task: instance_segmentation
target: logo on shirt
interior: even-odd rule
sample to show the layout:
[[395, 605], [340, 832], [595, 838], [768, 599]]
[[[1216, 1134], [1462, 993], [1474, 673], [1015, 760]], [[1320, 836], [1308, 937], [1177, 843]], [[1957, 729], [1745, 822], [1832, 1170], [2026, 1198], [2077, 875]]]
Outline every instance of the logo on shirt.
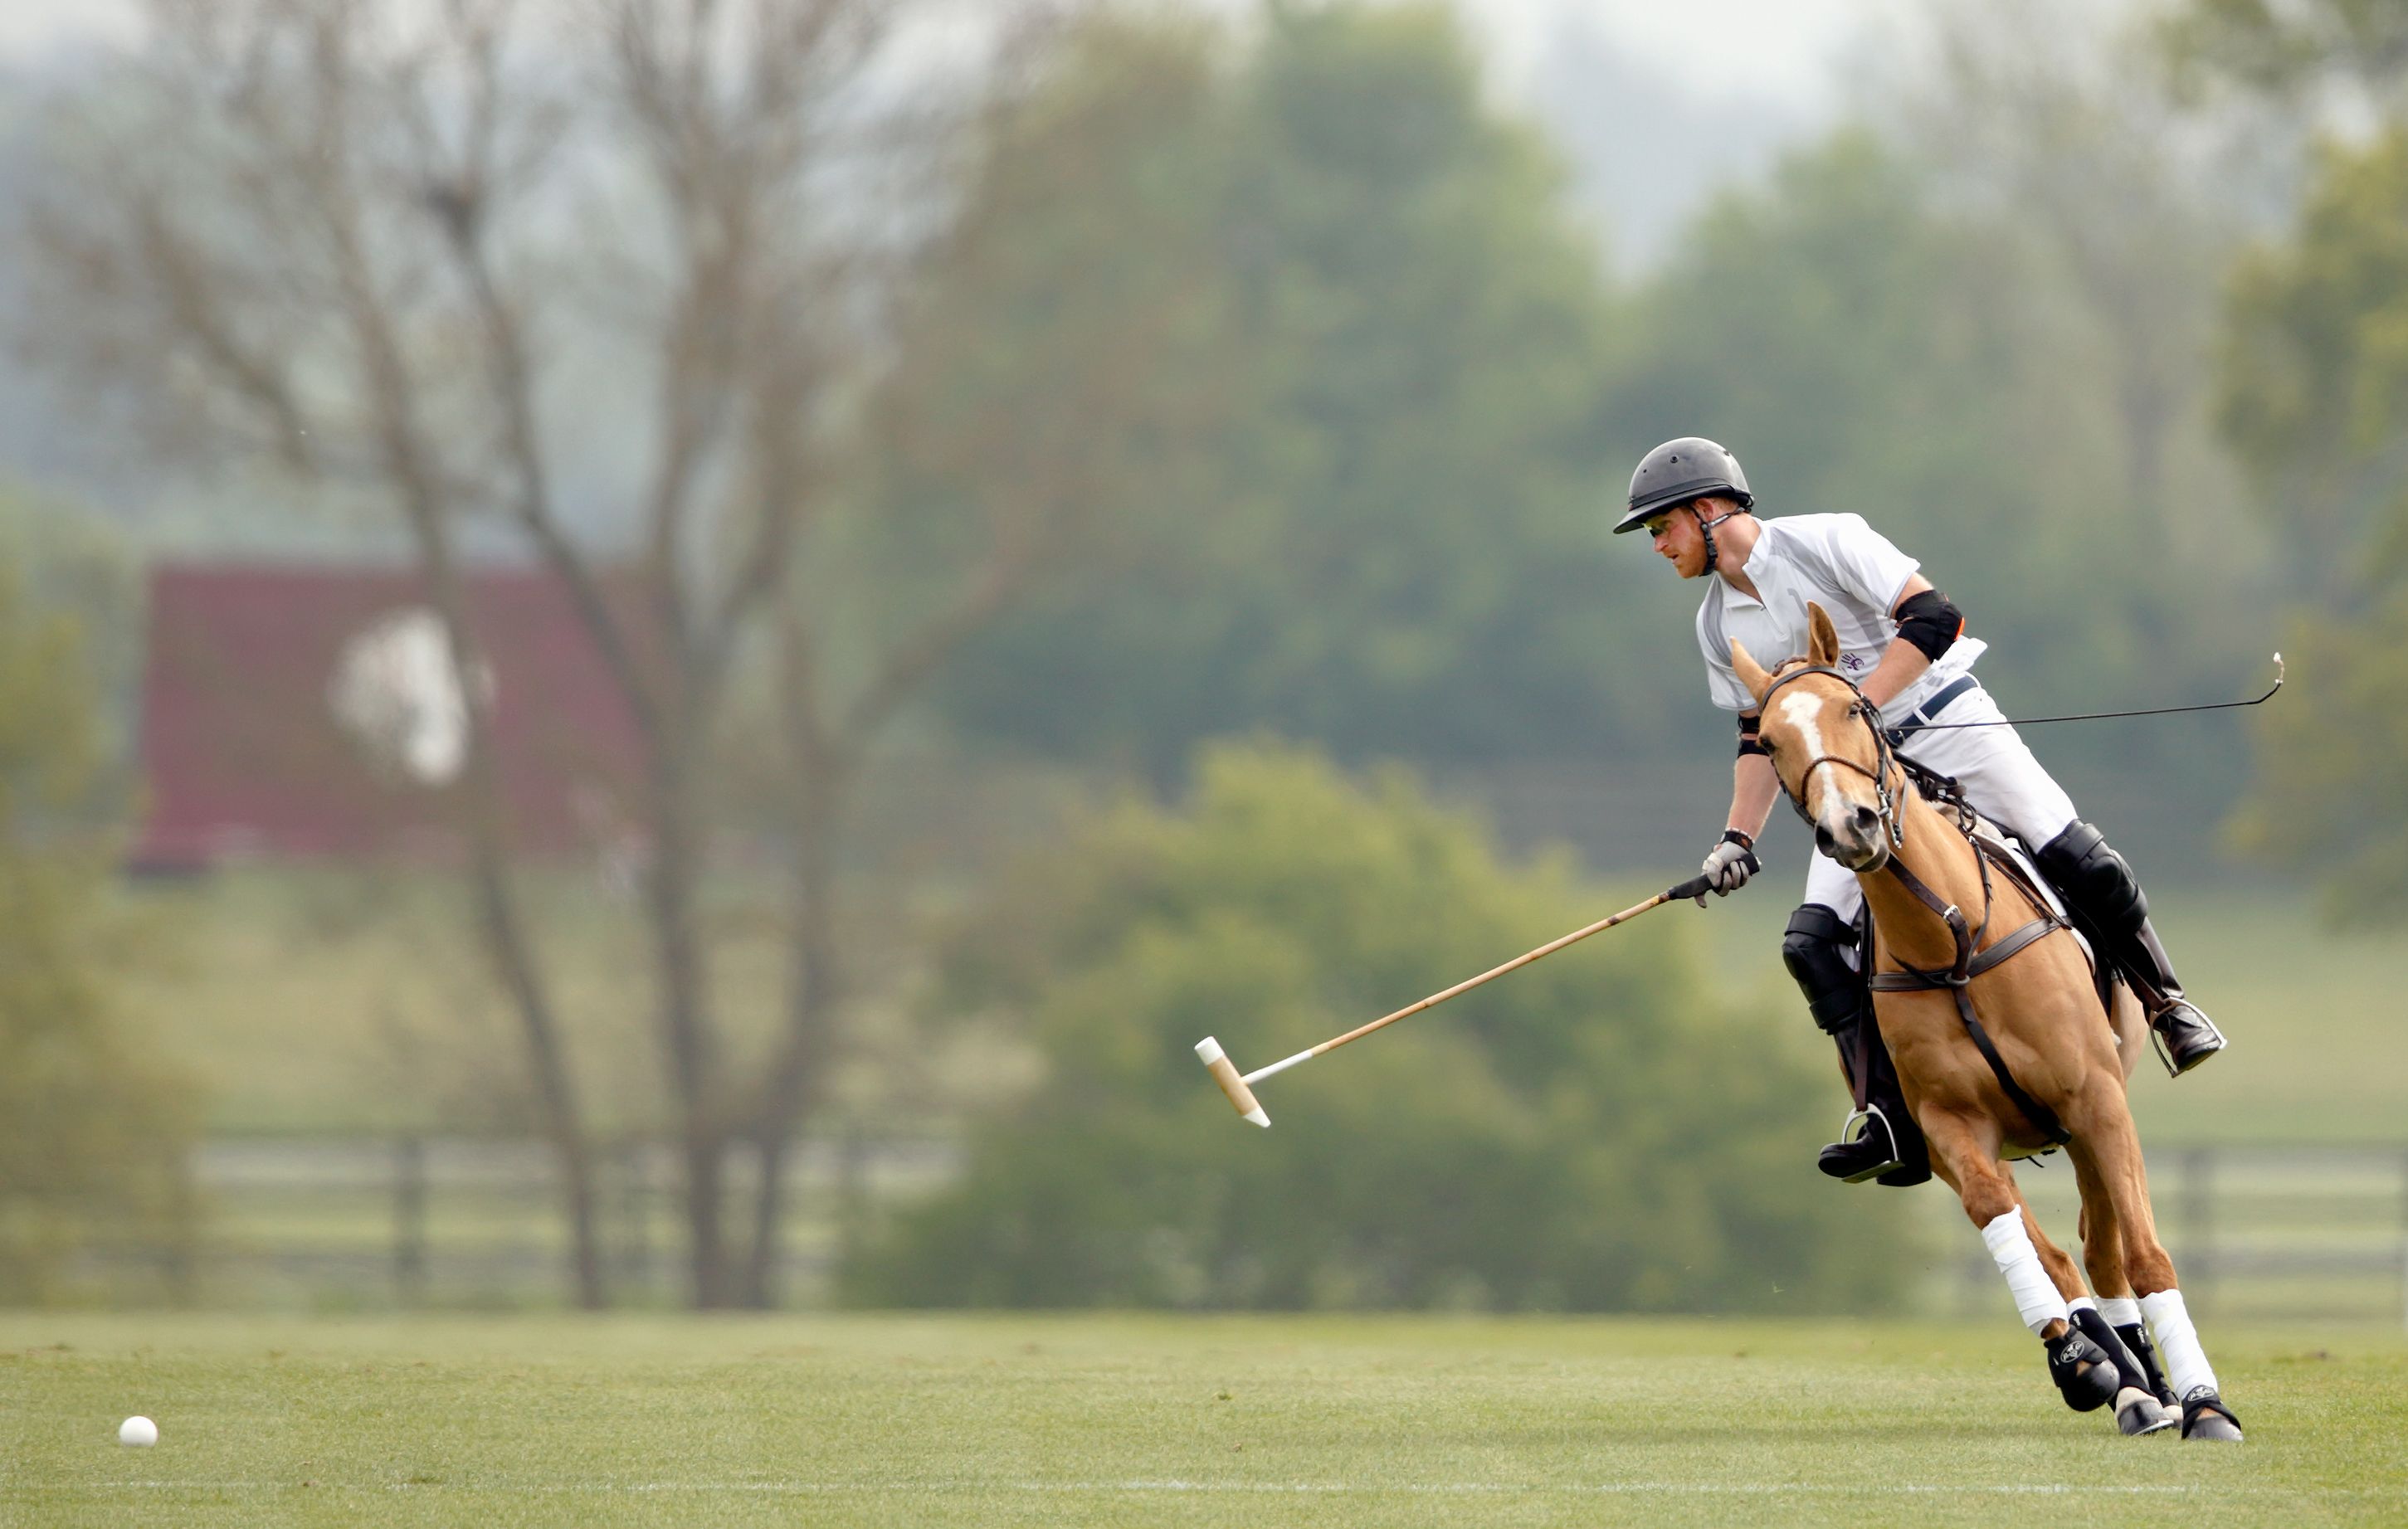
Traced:
[[1865, 660], [1859, 655], [1853, 653], [1842, 653], [1839, 661], [1842, 667], [1852, 672], [1865, 668]]

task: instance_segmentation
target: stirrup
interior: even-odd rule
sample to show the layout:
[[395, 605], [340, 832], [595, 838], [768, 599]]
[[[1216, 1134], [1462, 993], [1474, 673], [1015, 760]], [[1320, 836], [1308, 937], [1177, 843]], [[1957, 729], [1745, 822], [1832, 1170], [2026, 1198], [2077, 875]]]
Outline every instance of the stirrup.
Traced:
[[[2172, 1078], [2177, 1078], [2196, 1068], [2229, 1044], [2218, 1026], [2199, 1007], [2181, 996], [2169, 1000], [2166, 1007], [2149, 1019], [2147, 1026], [2153, 1049]], [[2160, 1023], [2176, 1013], [2187, 1013], [2194, 1026], [2204, 1029], [2205, 1038], [2186, 1048], [2184, 1055], [2177, 1059]]]
[[[1852, 1108], [1844, 1119], [1838, 1141], [1825, 1148], [1818, 1157], [1818, 1168], [1846, 1183], [1857, 1183], [1903, 1166], [1897, 1133], [1880, 1105], [1869, 1102], [1863, 1108]], [[1877, 1124], [1886, 1146], [1885, 1156], [1871, 1165], [1848, 1173], [1834, 1173], [1828, 1165], [1835, 1153], [1860, 1148], [1871, 1139], [1871, 1131]]]

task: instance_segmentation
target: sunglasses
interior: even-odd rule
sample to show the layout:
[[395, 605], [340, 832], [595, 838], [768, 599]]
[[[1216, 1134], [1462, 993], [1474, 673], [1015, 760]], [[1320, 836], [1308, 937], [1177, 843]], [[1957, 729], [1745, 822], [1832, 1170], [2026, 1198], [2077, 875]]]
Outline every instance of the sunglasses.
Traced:
[[1684, 509], [1693, 508], [1693, 504], [1683, 504], [1671, 507], [1659, 515], [1641, 522], [1641, 528], [1653, 538], [1660, 536], [1669, 526], [1671, 517]]

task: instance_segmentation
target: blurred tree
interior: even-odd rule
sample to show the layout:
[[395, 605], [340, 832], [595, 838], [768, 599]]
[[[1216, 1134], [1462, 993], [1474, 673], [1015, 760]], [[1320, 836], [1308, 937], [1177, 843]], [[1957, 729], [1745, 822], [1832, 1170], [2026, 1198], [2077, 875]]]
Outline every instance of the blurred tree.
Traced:
[[[83, 505], [0, 483], [0, 564], [22, 570], [26, 599], [36, 612], [66, 614], [76, 620], [97, 702], [93, 719], [105, 769], [122, 772], [133, 752], [130, 740], [142, 666], [142, 571], [132, 545], [110, 522]], [[128, 782], [115, 782], [109, 796], [111, 815], [122, 812]]]
[[77, 622], [68, 614], [31, 609], [12, 564], [0, 572], [0, 1301], [36, 1300], [57, 1290], [72, 1255], [98, 1242], [184, 1250], [195, 1230], [184, 1160], [198, 1123], [188, 1084], [161, 1070], [122, 1031], [112, 1016], [103, 974], [124, 958], [109, 942], [122, 936], [99, 907], [112, 848], [93, 826], [112, 820]]
[[[548, 101], [531, 108], [505, 92], [506, 7], [452, 7], [424, 30], [395, 23], [356, 0], [151, 6], [147, 46], [71, 116], [80, 158], [58, 165], [35, 223], [46, 257], [34, 275], [48, 295], [35, 328], [63, 369], [122, 385], [162, 444], [347, 484], [384, 496], [405, 528], [444, 630], [458, 693], [474, 695], [481, 660], [458, 575], [460, 523], [472, 513], [508, 506], [561, 548], [539, 472], [530, 477], [531, 404], [510, 387], [524, 375], [523, 338], [480, 259], [488, 199], [523, 191], [559, 131]], [[542, 966], [507, 867], [508, 834], [484, 719], [470, 707], [463, 802], [482, 943], [520, 1020], [543, 1123], [560, 1163], [577, 1299], [589, 1308], [605, 1302], [587, 1141]], [[563, 564], [588, 601], [600, 602], [581, 559]], [[477, 399], [480, 361], [499, 397]]]
[[[1156, 130], [1226, 137], [1235, 155], [1192, 148], [1182, 160], [1228, 288], [1228, 330], [1242, 338], [1213, 472], [1163, 475], [1123, 510], [1124, 572], [1041, 596], [947, 682], [950, 713], [995, 737], [1133, 760], [1168, 780], [1197, 737], [1260, 724], [1321, 740], [1341, 755], [1480, 761], [1592, 753], [1629, 759], [1707, 743], [1716, 725], [1685, 663], [1650, 664], [1686, 608], [1634, 548], [1598, 534], [1627, 464], [1656, 438], [1705, 429], [1739, 447], [1775, 511], [1861, 509], [1924, 558], [2014, 657], [2010, 691], [2029, 702], [2220, 689], [2265, 636], [2204, 616], [2262, 590], [2259, 545], [2212, 438], [2201, 382], [2224, 223], [2198, 196], [2194, 164], [2157, 140], [2144, 95], [2117, 92], [2112, 66], [2043, 45], [2045, 13], [2027, 5], [2013, 22], [1957, 14], [1881, 118], [1789, 155], [1761, 187], [1733, 189], [1698, 222], [1659, 274], [1615, 304], [1568, 213], [1544, 147], [1484, 109], [1458, 37], [1430, 11], [1275, 7], [1214, 105]], [[1123, 240], [1082, 253], [1082, 271], [1144, 270], [1146, 246]], [[966, 333], [1009, 336], [1022, 321], [1006, 302], [968, 308]], [[2211, 811], [2229, 798], [2229, 772], [2186, 769], [2192, 801]], [[2199, 758], [2192, 733], [2152, 734], [2166, 761]], [[2090, 733], [2058, 746], [2105, 755], [2130, 741]]]
[[2408, 122], [2359, 149], [2330, 146], [2291, 242], [2252, 254], [2233, 275], [2220, 373], [2225, 427], [2316, 576], [2317, 599], [2299, 613], [2287, 642], [2302, 678], [2296, 712], [2261, 724], [2259, 787], [2236, 823], [2243, 842], [2272, 860], [2312, 869], [2326, 882], [2333, 912], [2348, 922], [2398, 923], [2408, 911], [2408, 779], [2399, 766], [2408, 718]]
[[[1213, 326], [1211, 288], [1189, 299], [1176, 164], [1140, 164], [1109, 225], [1167, 261], [1117, 284], [1059, 259], [1063, 176], [1115, 153], [1143, 88], [1180, 92], [1180, 61], [1125, 76], [1094, 65], [1112, 46], [1019, 24], [1041, 6], [987, 7], [976, 20], [974, 79], [947, 64], [946, 7], [860, 0], [769, 0], [741, 7], [639, 0], [566, 7], [494, 0], [405, 11], [366, 0], [158, 0], [143, 57], [85, 102], [85, 156], [47, 218], [57, 354], [140, 387], [165, 422], [218, 452], [380, 496], [407, 529], [465, 676], [478, 662], [456, 577], [465, 536], [501, 530], [566, 583], [642, 739], [639, 893], [668, 1112], [680, 1146], [691, 1297], [700, 1307], [771, 1302], [789, 1144], [824, 1081], [844, 995], [834, 840], [873, 741], [943, 660], [1080, 550], [1081, 532], [1174, 452], [1191, 392], [1177, 359]], [[521, 1017], [537, 1097], [565, 1168], [581, 1298], [601, 1299], [582, 1130], [540, 961], [510, 888], [508, 831], [478, 728], [465, 793], [482, 932]], [[742, 829], [777, 836], [791, 974], [782, 1031], [764, 1056], [735, 1056], [714, 982], [705, 888]], [[955, 338], [987, 282], [1024, 326], [983, 350]], [[761, 1149], [747, 1244], [730, 1223], [728, 1158], [739, 1138]], [[991, 206], [1029, 196], [1035, 221], [1000, 230]]]
[[2147, 87], [2144, 62], [2100, 20], [2064, 0], [1995, 2], [1935, 7], [1927, 18], [1936, 53], [1932, 74], [1909, 99], [1910, 138], [1942, 171], [1942, 183], [2000, 236], [2025, 241], [2079, 304], [2113, 382], [2105, 391], [2123, 457], [2120, 493], [2159, 546], [2175, 546], [2201, 519], [2198, 484], [2177, 482], [2173, 454], [2205, 450], [2204, 361], [2214, 322], [2215, 284], [2238, 237], [2230, 214], [2205, 193], [2213, 164], [2166, 127], [2170, 103]]
[[[1489, 110], [1455, 25], [1435, 7], [1273, 7], [1206, 103], [1176, 96], [1120, 150], [1125, 168], [1029, 198], [1024, 216], [1049, 219], [1085, 281], [1068, 299], [1104, 307], [1163, 257], [1108, 216], [1122, 176], [1176, 164], [1194, 208], [1192, 279], [1215, 292], [1228, 353], [1216, 366], [1227, 401], [1206, 474], [1176, 470], [1133, 485], [1121, 509], [1129, 557], [1116, 578], [1056, 589], [955, 673], [946, 691], [952, 714], [992, 735], [1060, 750], [1117, 752], [1168, 779], [1200, 736], [1261, 724], [1310, 735], [1350, 756], [1386, 751], [1473, 759], [1595, 745], [1613, 724], [1616, 669], [1601, 662], [1614, 571], [1597, 527], [1604, 448], [1594, 426], [1609, 360], [1610, 317], [1593, 250], [1563, 204], [1560, 170], [1535, 136]], [[1007, 347], [1029, 321], [1026, 305], [968, 308], [968, 344]]]
[[1282, 1079], [1265, 1093], [1275, 1125], [1266, 1134], [1236, 1121], [1191, 1050], [1206, 1033], [1257, 1065], [1480, 970], [1594, 915], [1562, 865], [1502, 865], [1473, 827], [1437, 809], [1399, 773], [1357, 787], [1313, 755], [1264, 745], [1209, 750], [1183, 812], [1129, 807], [1000, 890], [953, 951], [942, 1004], [953, 1012], [998, 1009], [1025, 1017], [1051, 1065], [1041, 1087], [976, 1128], [966, 1180], [902, 1217], [849, 1259], [843, 1287], [855, 1301], [915, 1305], [1477, 1308], [1669, 1310], [1873, 1308], [1899, 1294], [1913, 1261], [1902, 1201], [1805, 1193], [1799, 1149], [1825, 1122], [1818, 1079], [1751, 1020], [1715, 1008], [1678, 909], [1537, 965]]
[[[2408, 350], [2400, 338], [2408, 323], [2408, 252], [2399, 235], [2408, 206], [2408, 123], [2401, 123], [2361, 149], [2329, 144], [2290, 243], [2260, 249], [2239, 262], [2231, 277], [2218, 373], [2222, 428], [2299, 535], [2293, 537], [2323, 589], [2358, 586], [2368, 571], [2358, 558], [2408, 529]], [[2397, 554], [2386, 554], [2372, 570], [2377, 578], [2398, 578]]]
[[[1203, 122], [1213, 115], [1207, 34], [1190, 25], [1127, 20], [1105, 9], [1049, 37], [969, 136], [958, 203], [921, 248], [895, 294], [886, 365], [864, 398], [862, 450], [800, 524], [773, 621], [776, 759], [790, 769], [772, 788], [782, 805], [796, 896], [789, 1025], [768, 1066], [750, 1131], [770, 1170], [757, 1181], [747, 1289], [763, 1297], [773, 1271], [785, 1144], [827, 1083], [835, 1045], [831, 1021], [856, 975], [838, 927], [837, 857], [845, 811], [882, 735], [908, 704], [1024, 603], [1126, 558], [1126, 507], [1191, 505], [1217, 424], [1231, 411], [1236, 346], [1204, 217], [1223, 149]], [[791, 449], [762, 459], [781, 473], [809, 476]]]
[[2373, 102], [2397, 105], [2408, 81], [2408, 9], [2394, 0], [2184, 0], [2158, 21], [2159, 37], [2183, 79], [2194, 86], [2210, 79], [2228, 80], [2247, 89], [2276, 95], [2296, 96], [2338, 84], [2358, 90]]
[[2023, 662], [2046, 670], [2078, 653], [2097, 663], [2095, 633], [2065, 629], [2060, 584], [2073, 548], [2111, 536], [2119, 550], [2131, 535], [2128, 522], [2100, 513], [2098, 479], [2113, 436], [2071, 396], [2078, 385], [2049, 373], [2039, 333], [2054, 317], [2015, 250], [1965, 221], [1938, 216], [1925, 171], [1868, 129], [1856, 128], [1788, 156], [1762, 190], [1729, 192], [1696, 224], [1676, 259], [1641, 297], [1641, 354], [1616, 404], [1648, 436], [1705, 433], [1740, 451], [1765, 514], [1856, 510], [1927, 564], [1932, 577], [1966, 607], [1977, 634], [2028, 644]]
[[[2065, 241], [2004, 186], [1977, 195], [1940, 168], [1930, 133], [1914, 143], [1858, 125], [1789, 155], [1762, 187], [1734, 190], [1716, 202], [1635, 303], [1637, 345], [1612, 414], [1645, 437], [1706, 433], [1741, 453], [1764, 514], [1856, 510], [1900, 545], [1968, 611], [1971, 632], [1995, 645], [1984, 674], [2014, 709], [2070, 709], [2118, 696], [2185, 696], [2223, 692], [2271, 636], [2220, 617], [2270, 581], [2256, 563], [2260, 535], [2241, 516], [2179, 345], [2156, 335], [2119, 356], [2121, 327], [2098, 317], [2125, 284], [2146, 283], [2147, 256], [2132, 229], [2074, 230], [2084, 219], [2125, 219], [2103, 184], [2088, 207], [2064, 207]], [[2241, 781], [2195, 730], [2064, 730], [2046, 740], [2049, 757], [2150, 772], [2200, 816], [2221, 812]], [[2071, 250], [2103, 249], [2094, 287]]]

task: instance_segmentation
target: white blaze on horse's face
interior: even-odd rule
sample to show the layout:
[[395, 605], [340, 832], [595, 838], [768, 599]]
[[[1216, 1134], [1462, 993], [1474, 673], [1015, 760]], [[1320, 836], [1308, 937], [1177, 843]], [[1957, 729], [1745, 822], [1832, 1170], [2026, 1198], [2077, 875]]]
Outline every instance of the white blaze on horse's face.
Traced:
[[1790, 686], [1776, 703], [1779, 722], [1794, 739], [1803, 761], [1819, 762], [1833, 757], [1859, 762], [1864, 769], [1852, 769], [1843, 764], [1813, 763], [1797, 785], [1813, 824], [1817, 850], [1855, 872], [1879, 870], [1890, 852], [1871, 771], [1879, 763], [1870, 756], [1868, 728], [1848, 711], [1854, 697], [1841, 697], [1809, 689], [1818, 676]]

